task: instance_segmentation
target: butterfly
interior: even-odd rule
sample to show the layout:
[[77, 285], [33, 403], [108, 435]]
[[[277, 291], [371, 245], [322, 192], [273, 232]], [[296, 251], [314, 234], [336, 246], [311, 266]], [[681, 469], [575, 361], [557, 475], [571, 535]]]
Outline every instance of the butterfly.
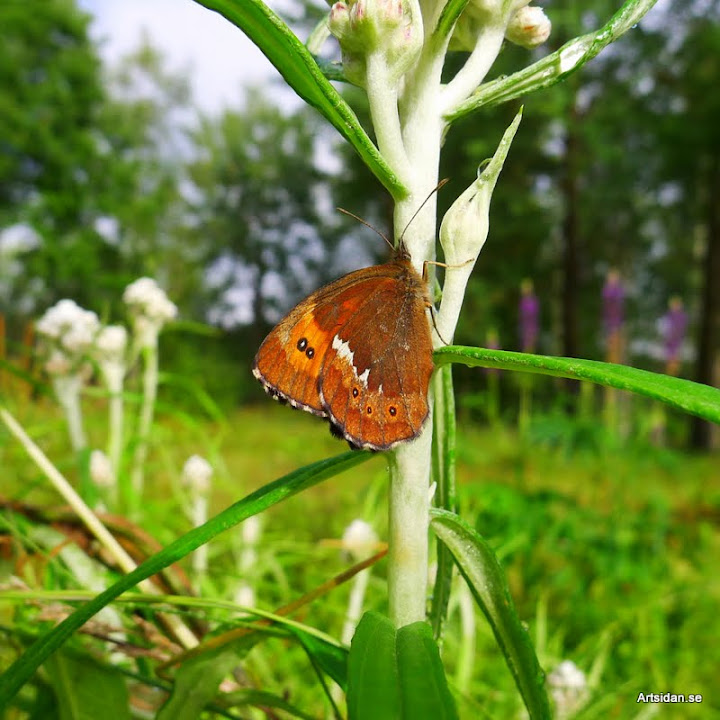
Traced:
[[429, 413], [428, 388], [433, 369], [431, 328], [427, 310], [432, 306], [426, 282], [412, 265], [402, 240], [391, 262], [354, 271], [312, 293], [285, 316], [263, 341], [254, 360], [253, 373], [268, 393], [276, 399], [329, 420], [332, 435], [346, 439], [352, 448], [384, 451], [418, 436]]

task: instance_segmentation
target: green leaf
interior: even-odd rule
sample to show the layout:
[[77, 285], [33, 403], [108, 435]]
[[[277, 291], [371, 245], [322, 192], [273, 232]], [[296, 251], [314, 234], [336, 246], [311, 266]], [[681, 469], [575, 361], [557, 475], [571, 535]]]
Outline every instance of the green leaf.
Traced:
[[18, 691], [44, 661], [90, 618], [114, 599], [140, 582], [181, 559], [222, 532], [244, 520], [316, 484], [370, 459], [371, 453], [350, 452], [303, 467], [259, 489], [220, 513], [203, 525], [193, 529], [144, 562], [94, 599], [79, 608], [53, 629], [37, 640], [0, 678], [0, 707], [4, 706]]
[[441, 720], [445, 718], [457, 718], [454, 702], [448, 688], [438, 649], [429, 626], [425, 622], [414, 623], [396, 631], [391, 621], [378, 613], [368, 612], [362, 617], [352, 641], [348, 669], [348, 720]]
[[590, 381], [602, 385], [632, 392], [658, 400], [666, 404], [715, 423], [720, 423], [720, 389], [687, 380], [616, 364], [580, 359], [537, 355], [489, 349], [454, 346], [447, 346], [434, 352], [435, 365], [440, 366], [451, 363], [536, 373], [558, 377]]
[[395, 657], [395, 645], [396, 633], [391, 621], [378, 613], [368, 612], [362, 618], [353, 637], [348, 662], [348, 686], [347, 699], [349, 720], [395, 720], [400, 717], [400, 697], [398, 685], [398, 670]]
[[362, 127], [352, 109], [326, 78], [311, 54], [283, 21], [260, 0], [195, 0], [200, 4], [219, 13], [239, 28], [254, 42], [281, 74], [290, 87], [304, 100], [318, 110], [353, 146], [365, 163], [396, 200], [407, 197], [408, 191], [386, 162]]
[[[293, 717], [301, 718], [301, 720], [316, 720], [316, 716], [308, 714], [296, 706], [288, 702], [283, 698], [277, 696], [269, 692], [250, 689], [244, 689], [234, 692], [225, 694], [223, 698], [223, 705], [232, 708], [252, 706], [266, 708], [275, 708], [286, 712]], [[268, 717], [273, 717], [275, 716], [266, 712], [264, 714]]]
[[344, 647], [329, 642], [323, 638], [308, 633], [293, 625], [286, 625], [285, 629], [290, 633], [295, 635], [304, 648], [314, 665], [322, 670], [338, 684], [341, 688], [346, 689], [347, 683], [347, 664], [348, 652]]
[[456, 720], [458, 716], [454, 701], [448, 687], [438, 647], [433, 637], [431, 627], [426, 622], [417, 622], [400, 628], [397, 632], [397, 662], [399, 674], [402, 710], [402, 717], [411, 720], [426, 718], [430, 720]]
[[51, 657], [45, 666], [50, 683], [54, 691], [60, 720], [96, 720], [101, 717], [105, 720], [129, 720], [131, 716], [129, 709], [129, 699], [125, 677], [111, 668], [101, 666], [90, 659], [63, 653]]
[[449, 0], [443, 8], [435, 30], [433, 32], [432, 38], [438, 44], [445, 41], [447, 37], [453, 30], [457, 21], [467, 6], [469, 0]]
[[539, 665], [532, 644], [515, 611], [503, 572], [492, 550], [479, 534], [456, 515], [440, 509], [431, 509], [431, 525], [438, 538], [450, 549], [461, 572], [488, 620], [525, 703], [531, 720], [544, 720], [551, 717], [548, 701], [544, 686], [544, 674]]
[[157, 715], [157, 720], [195, 720], [200, 717], [203, 709], [217, 694], [220, 683], [240, 662], [239, 654], [235, 650], [235, 645], [207, 651], [186, 661], [178, 668], [170, 696]]
[[564, 45], [558, 50], [520, 71], [484, 84], [463, 103], [444, 118], [450, 123], [471, 113], [486, 105], [494, 105], [513, 100], [540, 89], [549, 87], [561, 81], [599, 54], [601, 50], [639, 22], [642, 17], [653, 7], [657, 0], [628, 0], [603, 27], [596, 31], [574, 39]]

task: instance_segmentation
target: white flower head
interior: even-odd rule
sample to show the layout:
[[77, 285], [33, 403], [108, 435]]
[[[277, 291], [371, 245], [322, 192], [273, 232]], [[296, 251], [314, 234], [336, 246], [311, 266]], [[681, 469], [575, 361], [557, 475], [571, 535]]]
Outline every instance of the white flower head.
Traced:
[[127, 330], [122, 325], [108, 325], [103, 327], [96, 337], [96, 347], [99, 352], [113, 359], [122, 359], [127, 345]]
[[547, 679], [551, 695], [554, 701], [558, 718], [564, 718], [572, 716], [587, 700], [589, 693], [586, 676], [572, 660], [564, 660], [549, 674]]
[[159, 287], [154, 279], [143, 277], [128, 285], [123, 294], [123, 299], [131, 314], [137, 343], [142, 347], [151, 347], [156, 345], [159, 333], [165, 323], [175, 318], [177, 314], [177, 306], [169, 300], [165, 292]]
[[371, 525], [365, 521], [360, 519], [356, 519], [351, 522], [345, 530], [342, 540], [343, 549], [347, 551], [354, 559], [359, 560], [366, 557], [376, 546], [378, 542], [378, 537]]
[[47, 310], [36, 324], [37, 333], [44, 341], [43, 345], [46, 355], [45, 368], [51, 374], [56, 376], [77, 372], [79, 367], [83, 366], [83, 358], [92, 345], [101, 323], [94, 312], [85, 310], [69, 299], [63, 299]]
[[36, 324], [36, 330], [40, 335], [57, 340], [68, 350], [80, 353], [89, 347], [100, 325], [97, 315], [93, 312], [85, 310], [69, 299], [63, 299], [47, 310]]
[[210, 482], [213, 472], [212, 466], [203, 458], [197, 455], [192, 455], [185, 463], [182, 473], [183, 483], [199, 493], [206, 493], [210, 487]]
[[105, 453], [98, 449], [91, 451], [90, 460], [90, 475], [94, 483], [100, 487], [112, 487], [114, 484], [114, 476], [111, 464], [109, 459]]
[[143, 277], [128, 285], [123, 294], [123, 300], [133, 313], [144, 315], [148, 318], [164, 322], [174, 319], [177, 314], [177, 306], [169, 300], [164, 290], [160, 288], [154, 279]]

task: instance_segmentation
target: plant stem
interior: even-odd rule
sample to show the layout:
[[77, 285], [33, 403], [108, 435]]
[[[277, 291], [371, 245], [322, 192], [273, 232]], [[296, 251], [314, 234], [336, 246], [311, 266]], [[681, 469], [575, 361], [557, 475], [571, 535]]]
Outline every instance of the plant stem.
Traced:
[[148, 442], [153, 419], [154, 409], [157, 394], [158, 374], [158, 347], [157, 340], [152, 344], [145, 345], [142, 351], [145, 367], [143, 375], [143, 399], [139, 421], [138, 436], [138, 443], [134, 455], [131, 479], [131, 485], [135, 503], [142, 497], [144, 483], [144, 470], [148, 449]]
[[432, 435], [432, 423], [431, 418], [415, 442], [398, 447], [390, 466], [389, 535], [388, 572], [389, 616], [397, 628], [425, 618], [428, 574], [429, 478]]
[[111, 465], [114, 483], [110, 495], [110, 500], [116, 509], [118, 504], [118, 479], [120, 475], [120, 465], [123, 447], [124, 415], [124, 403], [122, 393], [122, 377], [118, 386], [108, 384], [110, 394], [108, 411], [109, 417], [108, 457]]
[[57, 399], [64, 411], [68, 425], [68, 429], [72, 447], [75, 452], [79, 453], [87, 448], [87, 441], [82, 422], [82, 413], [80, 401], [80, 392], [84, 381], [79, 374], [72, 374], [53, 377], [53, 385]]

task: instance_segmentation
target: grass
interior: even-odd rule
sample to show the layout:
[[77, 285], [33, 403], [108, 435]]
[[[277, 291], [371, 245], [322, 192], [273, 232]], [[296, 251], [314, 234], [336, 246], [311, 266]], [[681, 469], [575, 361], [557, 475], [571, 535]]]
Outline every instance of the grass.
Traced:
[[[635, 703], [638, 692], [703, 693], [703, 705], [661, 706], [659, 718], [720, 718], [720, 700], [713, 696], [720, 667], [720, 648], [715, 640], [720, 587], [716, 568], [720, 545], [720, 492], [717, 456], [697, 456], [652, 446], [642, 441], [620, 443], [597, 437], [569, 446], [548, 430], [557, 419], [538, 415], [522, 438], [507, 424], [488, 428], [459, 422], [458, 462], [461, 514], [491, 542], [506, 569], [514, 599], [536, 643], [541, 664], [549, 670], [564, 659], [571, 659], [590, 676], [591, 696], [578, 718], [637, 718], [646, 707]], [[294, 468], [345, 450], [344, 444], [330, 437], [324, 424], [313, 417], [268, 403], [236, 411], [223, 422], [204, 422], [183, 414], [160, 415], [150, 459], [141, 525], [163, 544], [190, 528], [179, 508], [183, 499], [179, 479], [184, 460], [196, 453], [204, 456], [216, 467], [210, 508], [213, 513]], [[264, 532], [258, 555], [256, 581], [260, 607], [273, 610], [347, 567], [332, 541], [358, 516], [370, 521], [384, 538], [386, 468], [382, 455], [273, 509], [263, 518]], [[515, 717], [520, 703], [486, 624], [479, 617], [473, 683], [461, 701], [461, 717]], [[0, 430], [0, 464], [4, 469], [2, 495], [42, 506], [59, 502], [20, 449]], [[254, 650], [248, 661], [265, 682], [282, 693], [285, 678], [305, 678], [290, 690], [294, 700], [318, 715], [320, 694], [312, 680], [292, 668], [303, 661], [265, 646]], [[57, 411], [48, 404], [22, 407], [18, 418], [71, 479], [76, 471]], [[210, 544], [211, 574], [202, 586], [204, 597], [228, 597], [237, 579], [235, 560], [239, 529], [233, 529]], [[343, 586], [302, 612], [298, 618], [339, 636], [348, 590]], [[451, 679], [463, 640], [456, 611], [451, 614], [443, 652]], [[58, 559], [46, 555], [47, 566], [29, 563], [41, 588], [67, 587], [67, 575], [57, 571]], [[374, 569], [366, 607], [384, 609], [383, 564]], [[29, 622], [33, 612], [3, 606], [0, 611], [4, 626]], [[91, 441], [102, 440], [102, 421], [88, 423]], [[0, 573], [23, 571], [0, 559]], [[91, 403], [90, 418], [101, 416]], [[0, 657], [11, 655], [7, 645]]]

